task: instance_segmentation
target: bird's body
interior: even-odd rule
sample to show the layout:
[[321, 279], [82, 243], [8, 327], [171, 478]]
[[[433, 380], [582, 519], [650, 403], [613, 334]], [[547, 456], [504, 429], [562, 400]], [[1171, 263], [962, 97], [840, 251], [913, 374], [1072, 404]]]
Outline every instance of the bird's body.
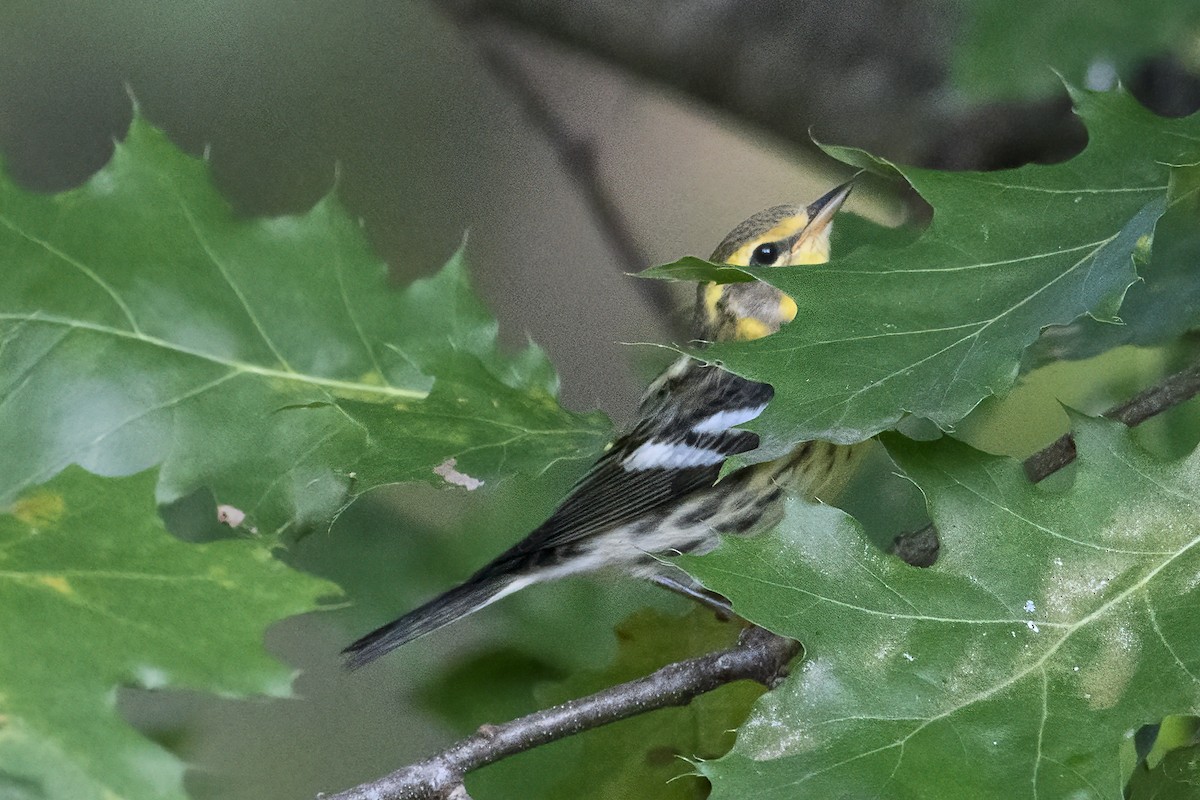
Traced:
[[[717, 481], [725, 460], [758, 447], [758, 435], [736, 427], [760, 415], [772, 398], [774, 389], [684, 356], [651, 383], [640, 403], [636, 425], [616, 439], [545, 523], [458, 586], [348, 646], [349, 665], [358, 666], [533, 583], [612, 567], [689, 593], [697, 591], [687, 576], [664, 560], [664, 556], [709, 552], [722, 534], [745, 534], [773, 525], [782, 516], [783, 498], [789, 491], [828, 499], [853, 473], [859, 448], [814, 441], [801, 443], [787, 456], [738, 470]], [[849, 185], [839, 187], [806, 208], [780, 205], [759, 213], [734, 229], [714, 252], [711, 261], [742, 265], [789, 265], [819, 263], [828, 259], [831, 218], [849, 193]], [[796, 302], [775, 287], [756, 281], [725, 285], [701, 284], [697, 294], [694, 328], [700, 341], [752, 339], [771, 334], [797, 314]]]

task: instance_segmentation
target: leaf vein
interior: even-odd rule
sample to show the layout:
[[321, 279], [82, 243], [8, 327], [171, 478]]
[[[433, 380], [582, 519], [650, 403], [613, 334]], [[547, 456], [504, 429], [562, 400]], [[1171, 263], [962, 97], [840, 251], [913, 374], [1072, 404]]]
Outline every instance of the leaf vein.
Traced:
[[329, 378], [292, 371], [285, 371], [205, 352], [140, 332], [130, 331], [90, 322], [40, 314], [0, 313], [0, 320], [18, 320], [69, 327], [140, 342], [158, 348], [232, 368], [243, 373], [295, 382], [333, 391], [357, 394], [376, 395], [382, 400], [402, 399], [422, 400], [428, 397], [428, 391], [410, 389]]
[[49, 242], [39, 238], [21, 228], [6, 216], [0, 213], [0, 223], [19, 236], [41, 248], [54, 257], [70, 266], [85, 276], [105, 292], [122, 313], [133, 332], [140, 333], [140, 329], [131, 309], [113, 286], [106, 281], [94, 270], [82, 262], [55, 247]]

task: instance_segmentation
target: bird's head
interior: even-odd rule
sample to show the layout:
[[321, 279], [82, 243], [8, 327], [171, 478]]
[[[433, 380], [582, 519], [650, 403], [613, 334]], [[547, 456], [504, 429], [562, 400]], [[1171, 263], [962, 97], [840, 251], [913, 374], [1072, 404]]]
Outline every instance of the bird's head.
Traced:
[[[759, 212], [734, 228], [714, 251], [709, 261], [737, 266], [756, 266], [775, 267], [822, 263], [828, 261], [833, 217], [851, 193], [852, 183], [846, 183], [834, 189], [807, 206], [780, 205]], [[759, 338], [774, 332], [783, 324], [792, 320], [797, 312], [797, 306], [791, 298], [765, 283], [755, 282], [728, 284], [702, 284], [698, 293], [695, 322], [697, 337], [705, 341]]]

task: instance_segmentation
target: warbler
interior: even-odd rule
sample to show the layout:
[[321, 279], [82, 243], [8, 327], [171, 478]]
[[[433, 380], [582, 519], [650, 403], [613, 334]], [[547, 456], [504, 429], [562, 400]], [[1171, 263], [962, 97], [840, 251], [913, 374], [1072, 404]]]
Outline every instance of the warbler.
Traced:
[[[746, 379], [685, 355], [652, 382], [640, 403], [637, 422], [614, 441], [543, 524], [457, 586], [351, 644], [344, 650], [350, 667], [358, 667], [531, 584], [600, 569], [618, 569], [702, 600], [712, 597], [666, 558], [681, 553], [704, 553], [716, 547], [720, 534], [747, 534], [780, 521], [785, 491], [828, 499], [852, 474], [861, 448], [818, 441], [803, 442], [785, 457], [740, 469], [718, 480], [724, 461], [758, 447], [757, 434], [736, 428], [760, 415], [774, 395], [771, 385]], [[833, 217], [849, 195], [852, 185], [843, 184], [806, 207], [786, 205], [771, 207], [740, 223], [717, 247], [709, 260], [732, 265], [782, 267], [827, 262]], [[709, 283], [699, 285], [694, 314], [695, 337], [701, 342], [756, 339], [773, 333], [798, 314], [795, 300], [765, 282], [755, 281], [724, 285]]]

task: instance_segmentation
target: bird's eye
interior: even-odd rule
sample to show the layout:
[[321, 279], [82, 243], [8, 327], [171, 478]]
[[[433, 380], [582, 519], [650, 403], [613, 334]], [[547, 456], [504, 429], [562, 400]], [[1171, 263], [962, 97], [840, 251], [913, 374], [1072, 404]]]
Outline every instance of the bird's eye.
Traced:
[[779, 256], [779, 248], [777, 244], [773, 243], [760, 244], [754, 251], [750, 260], [750, 265], [755, 266], [769, 266], [775, 263]]

